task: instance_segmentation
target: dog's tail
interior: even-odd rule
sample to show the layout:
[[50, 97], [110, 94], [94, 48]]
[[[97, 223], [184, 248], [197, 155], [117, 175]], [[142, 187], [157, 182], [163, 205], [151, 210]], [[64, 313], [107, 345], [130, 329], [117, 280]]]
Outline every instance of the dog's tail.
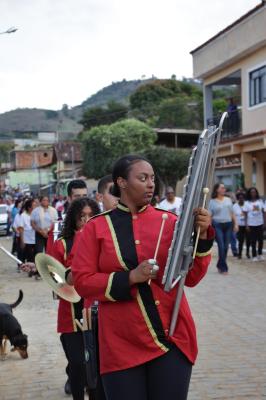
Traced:
[[21, 302], [23, 298], [23, 291], [21, 290], [19, 290], [19, 296], [17, 300], [12, 304], [10, 304], [10, 306], [12, 309], [18, 306]]

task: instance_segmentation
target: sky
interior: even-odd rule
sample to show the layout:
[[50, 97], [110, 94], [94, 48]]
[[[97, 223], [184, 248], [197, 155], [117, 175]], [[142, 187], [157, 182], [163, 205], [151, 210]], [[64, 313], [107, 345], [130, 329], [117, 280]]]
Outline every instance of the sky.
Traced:
[[258, 4], [261, 0], [162, 0], [0, 0], [0, 32], [4, 32], [10, 27], [14, 26], [18, 28], [17, 32], [9, 34], [0, 34], [0, 114], [13, 109], [27, 107], [31, 108], [60, 109], [64, 103], [72, 107], [79, 104], [104, 87], [116, 81], [147, 78], [153, 75], [159, 78], [170, 78], [174, 73], [179, 78], [193, 76], [191, 51], [220, 31]]

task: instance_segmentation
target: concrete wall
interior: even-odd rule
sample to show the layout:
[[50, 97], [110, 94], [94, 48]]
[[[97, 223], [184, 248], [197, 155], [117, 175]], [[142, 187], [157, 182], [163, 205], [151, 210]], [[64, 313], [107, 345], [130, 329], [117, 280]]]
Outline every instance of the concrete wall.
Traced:
[[[266, 65], [266, 45], [264, 47], [250, 55], [246, 57], [240, 61], [236, 62], [222, 70], [216, 73], [209, 75], [204, 81], [204, 85], [207, 86], [211, 85], [238, 70], [242, 71], [241, 72], [241, 87], [242, 109], [242, 133], [245, 134], [252, 133], [266, 129], [266, 102], [256, 106], [249, 107], [249, 73], [253, 70], [258, 68], [263, 65]], [[266, 20], [265, 23], [266, 26]]]
[[52, 178], [52, 174], [49, 168], [45, 169], [36, 170], [38, 169], [21, 170], [8, 172], [7, 177], [9, 181], [9, 185], [13, 187], [17, 187], [20, 184], [28, 184], [29, 186], [34, 185], [39, 185], [41, 186], [46, 185], [50, 182]]
[[222, 68], [224, 68], [250, 53], [266, 44], [266, 6], [264, 6], [236, 25], [229, 30], [220, 35], [205, 46], [193, 53], [193, 66], [194, 76], [197, 78], [206, 78], [210, 73], [214, 73]]

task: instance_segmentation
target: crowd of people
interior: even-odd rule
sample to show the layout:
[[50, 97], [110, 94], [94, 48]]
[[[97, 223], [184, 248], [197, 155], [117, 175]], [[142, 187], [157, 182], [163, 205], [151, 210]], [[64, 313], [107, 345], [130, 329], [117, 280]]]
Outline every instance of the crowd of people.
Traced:
[[235, 195], [226, 195], [226, 188], [223, 183], [218, 183], [214, 185], [209, 206], [209, 210], [212, 217], [212, 224], [215, 229], [218, 248], [218, 259], [217, 266], [218, 272], [224, 275], [228, 274], [227, 254], [230, 245], [233, 255], [239, 259], [242, 259], [244, 247], [246, 253], [246, 257], [254, 262], [264, 261], [263, 250], [264, 229], [266, 221], [266, 202], [261, 198], [257, 189], [253, 186], [247, 190], [238, 190]]
[[[70, 182], [67, 189], [67, 197], [59, 196], [54, 198], [51, 203], [46, 195], [38, 199], [29, 197], [9, 200], [10, 225], [13, 232], [12, 252], [24, 263], [22, 269], [39, 279], [39, 275], [34, 264], [35, 255], [43, 251], [52, 256], [66, 267], [66, 283], [73, 285], [81, 297], [80, 303], [72, 303], [60, 298], [58, 306], [58, 331], [67, 362], [66, 373], [65, 393], [71, 394], [74, 400], [83, 400], [87, 382], [85, 365], [83, 335], [76, 321], [81, 321], [83, 308], [89, 308], [96, 301], [100, 308], [99, 321], [100, 377], [96, 389], [88, 389], [90, 399], [110, 400], [135, 399], [145, 400], [151, 398], [155, 400], [164, 398], [186, 400], [192, 368], [197, 354], [197, 345], [195, 327], [185, 295], [181, 303], [178, 323], [172, 338], [168, 334], [168, 327], [176, 293], [174, 289], [166, 296], [161, 283], [163, 268], [157, 272], [150, 261], [157, 242], [162, 216], [166, 211], [168, 216], [157, 261], [162, 268], [165, 264], [175, 224], [182, 212], [182, 198], [175, 196], [175, 190], [171, 186], [165, 188], [165, 197], [154, 196], [155, 183], [152, 165], [141, 156], [125, 156], [115, 163], [112, 174], [100, 179], [96, 193], [89, 197], [85, 181], [76, 179]], [[200, 227], [200, 236], [193, 268], [187, 275], [186, 286], [194, 286], [205, 276], [210, 260], [210, 250], [215, 237], [218, 247], [217, 271], [225, 276], [228, 272], [227, 254], [230, 243], [233, 254], [241, 260], [245, 248], [247, 258], [257, 261], [263, 260], [263, 230], [266, 212], [266, 205], [260, 197], [257, 189], [253, 187], [245, 191], [238, 191], [234, 199], [226, 195], [226, 188], [221, 182], [214, 186], [208, 210], [198, 209], [195, 215], [195, 229]]]

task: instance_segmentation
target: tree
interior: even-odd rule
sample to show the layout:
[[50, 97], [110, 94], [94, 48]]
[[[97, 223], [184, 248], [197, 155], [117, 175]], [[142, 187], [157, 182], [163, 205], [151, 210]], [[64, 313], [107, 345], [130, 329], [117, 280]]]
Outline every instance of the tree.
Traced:
[[126, 117], [128, 110], [127, 106], [120, 103], [111, 100], [108, 104], [107, 108], [102, 107], [98, 106], [87, 109], [84, 113], [82, 118], [80, 122], [84, 127], [84, 129], [89, 129], [95, 126], [111, 124]]
[[167, 80], [156, 80], [140, 87], [132, 94], [130, 98], [131, 114], [135, 117], [150, 124], [151, 126], [162, 127], [180, 127], [189, 129], [194, 128], [198, 129], [202, 127], [203, 123], [202, 108], [202, 90], [198, 85], [184, 81], [179, 81], [172, 78]]
[[153, 146], [142, 152], [149, 161], [150, 161], [154, 168], [156, 175], [159, 179], [160, 183], [166, 186], [172, 186], [175, 188], [177, 182], [183, 178], [187, 173], [189, 158], [191, 153], [189, 150], [181, 149], [170, 148], [163, 146]]
[[164, 100], [161, 104], [158, 109], [158, 116], [154, 119], [155, 126], [159, 128], [162, 127], [174, 128], [176, 127], [181, 128], [200, 129], [203, 123], [202, 119], [202, 115], [200, 111], [200, 104], [196, 102], [190, 104], [189, 97], [177, 97]]
[[58, 112], [53, 110], [47, 110], [45, 111], [46, 119], [54, 119], [58, 117]]
[[69, 108], [67, 104], [63, 104], [62, 107], [61, 112], [62, 110], [63, 115], [67, 117], [69, 116]]
[[1, 168], [1, 163], [7, 163], [9, 160], [9, 155], [10, 151], [14, 149], [15, 145], [12, 143], [0, 143], [0, 166]]
[[83, 148], [83, 165], [84, 173], [89, 177], [97, 179], [111, 172], [112, 166], [115, 161], [124, 154], [133, 153], [138, 153], [145, 149], [150, 148], [156, 140], [157, 136], [155, 132], [148, 126], [144, 123], [133, 119], [126, 119], [110, 125], [105, 125], [94, 127], [88, 131], [84, 132], [82, 136]]

